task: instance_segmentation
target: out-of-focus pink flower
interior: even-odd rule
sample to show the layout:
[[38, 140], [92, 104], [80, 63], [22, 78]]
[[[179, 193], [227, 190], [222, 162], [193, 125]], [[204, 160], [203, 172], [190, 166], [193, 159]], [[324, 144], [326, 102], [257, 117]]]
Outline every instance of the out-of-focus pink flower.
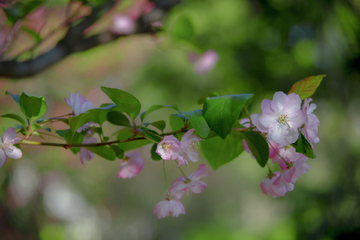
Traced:
[[[94, 153], [89, 150], [88, 149], [84, 147], [80, 147], [80, 160], [83, 165], [84, 165], [84, 159], [88, 161], [90, 161], [93, 157], [94, 159]], [[84, 138], [82, 142], [84, 144], [96, 143], [97, 141], [97, 139], [93, 137], [91, 137], [88, 133]]]
[[198, 180], [203, 177], [210, 175], [212, 174], [209, 174], [205, 173], [206, 168], [206, 164], [201, 164], [196, 171], [190, 174], [187, 178], [186, 180], [184, 176], [182, 176], [173, 181], [170, 189], [169, 190], [170, 196], [174, 196], [176, 200], [180, 199], [187, 190], [188, 189], [190, 189], [193, 193], [198, 194], [202, 192], [207, 186], [208, 185], [204, 182]]
[[307, 157], [303, 155], [303, 157], [302, 157], [295, 162], [290, 164], [292, 165], [285, 170], [284, 169], [283, 175], [286, 182], [291, 183], [295, 183], [298, 178], [303, 174], [309, 171], [310, 167], [306, 162], [308, 158]]
[[273, 197], [276, 198], [276, 197], [285, 196], [288, 191], [292, 191], [294, 189], [294, 185], [291, 183], [286, 182], [281, 172], [275, 172], [269, 178], [269, 176], [264, 179], [260, 185], [261, 189], [264, 194], [268, 194]]
[[298, 94], [294, 93], [287, 95], [284, 93], [279, 91], [274, 94], [273, 100], [264, 99], [261, 105], [262, 112], [258, 118], [258, 122], [260, 123], [257, 127], [260, 131], [268, 134], [267, 137], [272, 140], [284, 146], [288, 145], [295, 142], [299, 138], [298, 128], [302, 126], [305, 121], [305, 117], [304, 113], [301, 109], [301, 100]]
[[160, 202], [155, 205], [153, 212], [153, 214], [157, 214], [158, 219], [160, 219], [170, 215], [172, 212], [172, 216], [177, 217], [178, 217], [179, 214], [185, 214], [185, 209], [182, 203], [177, 200], [175, 200], [167, 198], [167, 199]]
[[197, 74], [201, 76], [205, 76], [209, 71], [213, 69], [219, 58], [219, 56], [217, 52], [213, 50], [208, 50], [198, 58], [198, 59], [195, 63], [194, 68], [194, 72]]
[[4, 166], [5, 163], [7, 159], [7, 157], [14, 159], [18, 159], [22, 157], [22, 153], [20, 149], [14, 146], [14, 144], [18, 143], [21, 139], [17, 137], [16, 130], [13, 128], [7, 128], [6, 130], [0, 139], [0, 167]]
[[28, 14], [23, 21], [23, 24], [30, 29], [31, 29], [37, 32], [38, 33], [40, 33], [41, 30], [45, 24], [46, 21], [45, 18], [44, 10], [45, 12], [45, 7], [38, 7], [33, 11]]
[[135, 32], [136, 28], [136, 24], [135, 24], [134, 20], [127, 15], [119, 14], [117, 14], [113, 16], [112, 20], [112, 24], [109, 30], [115, 34], [124, 35], [129, 35]]
[[[75, 93], [77, 94], [75, 96], [71, 91], [70, 96], [70, 100], [66, 98], [65, 99], [66, 103], [71, 107], [75, 115], [76, 116], [77, 116], [82, 113], [84, 113], [88, 110], [93, 108], [93, 106], [90, 100], [85, 99], [85, 97], [79, 94], [79, 92]], [[91, 127], [90, 123], [87, 123], [78, 129], [77, 128], [77, 132], [80, 132], [86, 129]]]
[[198, 160], [198, 153], [195, 148], [195, 143], [199, 143], [200, 139], [201, 141], [202, 139], [192, 134], [195, 130], [193, 129], [189, 129], [183, 136], [180, 143], [181, 145], [181, 153], [179, 157], [178, 158], [178, 165], [184, 165], [184, 164], [188, 165], [188, 161], [197, 162]]
[[141, 172], [142, 169], [144, 165], [144, 161], [141, 157], [141, 155], [139, 152], [135, 152], [127, 155], [126, 156], [123, 160], [120, 166], [119, 172], [118, 173], [118, 177], [121, 178], [132, 178]]
[[157, 145], [156, 153], [160, 155], [164, 160], [174, 160], [178, 158], [181, 153], [180, 154], [181, 149], [181, 145], [179, 141], [172, 135], [167, 135], [169, 136], [165, 136], [163, 140]]
[[301, 128], [301, 131], [310, 143], [318, 143], [320, 140], [318, 136], [318, 127], [320, 123], [319, 119], [316, 116], [313, 112], [317, 107], [315, 103], [309, 104], [312, 100], [311, 98], [308, 98], [304, 100], [302, 111], [303, 110], [306, 117], [304, 127]]
[[[12, 27], [8, 25], [5, 25], [5, 20], [2, 24], [0, 21], [0, 60], [1, 58], [3, 53], [10, 48], [13, 42], [19, 31], [21, 26], [21, 22], [18, 20]], [[0, 9], [0, 20], [1, 22], [4, 18], [5, 13]], [[6, 17], [5, 15], [5, 19], [6, 21]]]

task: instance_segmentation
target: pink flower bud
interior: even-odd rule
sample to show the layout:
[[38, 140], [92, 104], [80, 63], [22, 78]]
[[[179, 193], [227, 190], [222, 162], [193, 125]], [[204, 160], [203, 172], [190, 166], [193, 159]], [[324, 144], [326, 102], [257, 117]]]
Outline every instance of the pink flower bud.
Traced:
[[112, 20], [113, 20], [112, 24], [109, 30], [115, 34], [124, 35], [129, 35], [134, 33], [136, 29], [135, 30], [136, 26], [134, 20], [129, 17], [129, 16], [121, 14], [117, 14], [115, 15], [114, 15]]
[[194, 66], [194, 72], [199, 75], [201, 76], [205, 76], [209, 71], [213, 69], [219, 58], [218, 54], [216, 51], [212, 50], [209, 50], [202, 54], [196, 62]]

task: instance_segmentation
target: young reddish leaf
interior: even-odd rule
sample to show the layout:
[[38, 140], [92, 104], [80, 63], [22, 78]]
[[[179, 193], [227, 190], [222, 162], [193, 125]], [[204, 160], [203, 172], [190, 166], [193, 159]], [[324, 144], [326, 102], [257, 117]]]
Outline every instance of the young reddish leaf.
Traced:
[[318, 75], [316, 76], [311, 76], [304, 79], [295, 83], [292, 87], [288, 93], [289, 94], [293, 93], [297, 93], [300, 97], [303, 100], [313, 95], [320, 84], [322, 80], [326, 75]]

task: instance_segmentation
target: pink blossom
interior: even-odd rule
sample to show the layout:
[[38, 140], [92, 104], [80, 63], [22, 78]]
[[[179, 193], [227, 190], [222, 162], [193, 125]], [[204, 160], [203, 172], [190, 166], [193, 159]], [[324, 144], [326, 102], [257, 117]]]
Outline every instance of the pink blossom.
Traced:
[[308, 98], [304, 100], [303, 107], [302, 111], [303, 110], [306, 117], [305, 123], [303, 127], [302, 126], [301, 131], [310, 143], [318, 143], [320, 140], [318, 136], [318, 127], [320, 123], [319, 119], [316, 116], [313, 112], [317, 107], [315, 103], [309, 104], [312, 100], [311, 98]]
[[158, 219], [160, 219], [170, 215], [171, 212], [173, 217], [178, 217], [179, 214], [185, 214], [185, 209], [182, 203], [177, 200], [175, 200], [167, 198], [167, 199], [160, 202], [155, 205], [153, 212], [153, 214], [157, 214]]
[[114, 33], [116, 34], [123, 35], [129, 35], [135, 32], [136, 28], [136, 26], [134, 20], [127, 15], [119, 14], [115, 14], [112, 19], [113, 21], [111, 26], [109, 30]]
[[279, 162], [280, 166], [282, 170], [287, 169], [287, 165], [288, 164], [284, 163], [284, 160], [289, 163], [294, 162], [295, 162], [306, 155], [296, 152], [295, 148], [290, 145], [283, 147], [284, 146], [281, 147], [278, 145], [277, 152], [279, 153], [273, 156], [275, 157], [271, 158], [273, 163], [275, 163]]
[[5, 163], [7, 159], [7, 157], [14, 159], [18, 159], [22, 157], [22, 153], [20, 149], [14, 146], [14, 144], [18, 143], [21, 139], [17, 137], [16, 130], [13, 128], [7, 128], [7, 129], [4, 133], [0, 139], [0, 167], [4, 166]]
[[139, 152], [135, 152], [127, 155], [126, 156], [123, 160], [120, 166], [119, 172], [118, 173], [118, 177], [121, 178], [132, 178], [141, 172], [142, 169], [144, 165], [144, 161], [141, 157], [141, 155]]
[[205, 173], [206, 168], [206, 164], [201, 164], [196, 171], [190, 174], [187, 178], [186, 180], [184, 176], [182, 176], [173, 181], [170, 189], [169, 190], [170, 196], [175, 196], [176, 200], [180, 199], [187, 190], [188, 189], [190, 189], [193, 193], [198, 194], [202, 192], [207, 186], [207, 185], [204, 181], [199, 181], [199, 179], [205, 176], [212, 175], [210, 174]]
[[[84, 113], [88, 110], [92, 109], [93, 107], [92, 103], [83, 96], [79, 94], [79, 92], [75, 93], [77, 94], [75, 96], [71, 91], [70, 96], [70, 100], [66, 98], [65, 99], [66, 103], [71, 107], [75, 115], [76, 116], [77, 116], [82, 113]], [[84, 130], [91, 127], [90, 123], [86, 123], [78, 129], [77, 130], [79, 133]]]
[[198, 59], [195, 63], [194, 68], [194, 72], [197, 74], [201, 76], [205, 76], [209, 71], [213, 69], [217, 62], [219, 58], [218, 54], [216, 51], [212, 50], [208, 50], [198, 58]]
[[45, 13], [45, 7], [41, 7], [43, 6], [36, 8], [35, 10], [26, 15], [25, 20], [24, 18], [23, 24], [30, 29], [31, 29], [37, 32], [38, 33], [40, 33], [41, 30], [45, 24], [46, 23], [45, 16], [44, 11]]
[[195, 130], [193, 129], [189, 129], [183, 136], [180, 143], [181, 143], [181, 153], [179, 157], [178, 158], [178, 164], [179, 166], [183, 164], [184, 164], [188, 165], [188, 161], [197, 162], [199, 158], [198, 157], [198, 151], [196, 151], [195, 147], [195, 143], [199, 143], [202, 139], [192, 134]]
[[165, 136], [163, 140], [157, 145], [156, 153], [160, 155], [164, 160], [174, 160], [178, 158], [181, 153], [180, 154], [181, 149], [181, 145], [179, 141], [172, 135], [167, 135], [169, 136]]
[[299, 134], [298, 129], [305, 121], [305, 117], [303, 112], [300, 108], [301, 106], [301, 100], [298, 94], [294, 93], [287, 95], [284, 93], [279, 91], [274, 94], [273, 100], [264, 99], [261, 105], [262, 112], [258, 118], [258, 122], [260, 123], [257, 127], [260, 131], [268, 134], [267, 137], [272, 140], [284, 146], [288, 145], [295, 142], [298, 138]]
[[[84, 165], [84, 163], [83, 159], [90, 161], [93, 157], [94, 159], [94, 153], [89, 150], [88, 149], [84, 147], [80, 147], [80, 160], [83, 165]], [[97, 141], [97, 139], [93, 137], [91, 137], [88, 133], [84, 138], [82, 142], [84, 144], [96, 143]]]
[[285, 170], [284, 169], [283, 175], [286, 182], [291, 183], [295, 183], [298, 178], [303, 174], [309, 171], [310, 167], [306, 162], [308, 158], [307, 157], [303, 155], [303, 157], [302, 157], [295, 162], [290, 164], [292, 165]]
[[280, 172], [274, 172], [269, 178], [269, 176], [264, 179], [260, 185], [261, 189], [264, 194], [268, 194], [273, 197], [276, 198], [276, 197], [285, 196], [288, 191], [292, 191], [294, 189], [294, 185], [291, 183], [286, 182], [282, 173]]

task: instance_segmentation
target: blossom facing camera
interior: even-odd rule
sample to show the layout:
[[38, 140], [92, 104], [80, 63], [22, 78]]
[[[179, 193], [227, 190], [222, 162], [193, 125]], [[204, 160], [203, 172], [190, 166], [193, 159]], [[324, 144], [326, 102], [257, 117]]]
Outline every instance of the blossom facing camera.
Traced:
[[201, 76], [205, 76], [209, 71], [213, 69], [218, 61], [219, 57], [218, 53], [216, 51], [212, 50], [208, 50], [199, 57], [195, 63], [194, 68], [194, 72], [199, 75]]
[[0, 167], [4, 166], [5, 162], [6, 164], [7, 157], [14, 159], [18, 159], [22, 157], [22, 153], [20, 149], [14, 146], [14, 144], [18, 143], [21, 139], [17, 137], [16, 130], [13, 128], [7, 128], [6, 130], [0, 139]]
[[121, 14], [117, 14], [113, 16], [112, 20], [112, 24], [109, 30], [115, 34], [124, 35], [129, 35], [134, 33], [136, 28], [136, 27], [135, 23], [133, 19], [126, 15]]
[[170, 196], [174, 196], [176, 200], [180, 199], [189, 188], [194, 194], [200, 194], [207, 186], [208, 185], [204, 182], [199, 180], [203, 177], [211, 175], [212, 174], [205, 173], [206, 168], [206, 164], [201, 164], [196, 171], [190, 174], [187, 178], [186, 180], [184, 176], [182, 176], [173, 181], [169, 190]]
[[160, 155], [164, 160], [174, 160], [178, 158], [180, 156], [181, 146], [180, 142], [172, 135], [168, 135], [170, 136], [165, 136], [163, 140], [162, 141], [158, 143], [156, 151], [156, 153]]
[[160, 202], [155, 205], [153, 212], [153, 214], [157, 214], [158, 219], [160, 219], [169, 216], [171, 213], [173, 217], [178, 217], [179, 214], [185, 214], [185, 209], [182, 203], [177, 200], [175, 200], [167, 198], [167, 199]]
[[118, 176], [120, 178], [132, 178], [136, 176], [136, 175], [140, 173], [144, 166], [144, 161], [141, 157], [141, 155], [139, 152], [135, 152], [127, 155], [123, 160], [121, 164], [119, 169]]
[[[94, 153], [89, 150], [88, 149], [84, 147], [80, 147], [80, 160], [83, 165], [84, 165], [84, 159], [88, 161], [90, 161], [93, 157], [94, 159]], [[86, 135], [83, 140], [82, 143], [85, 144], [96, 143], [97, 141], [97, 139], [93, 137], [89, 136], [91, 135]]]
[[267, 136], [269, 140], [273, 140], [275, 142], [284, 146], [286, 146], [292, 143], [296, 142], [299, 136], [298, 130], [302, 125], [305, 121], [305, 117], [304, 113], [301, 109], [301, 100], [298, 94], [294, 93], [287, 95], [280, 91], [274, 94], [273, 100], [264, 99], [261, 105], [262, 112], [259, 117], [258, 120], [259, 123], [257, 127], [260, 131], [268, 134]]
[[[65, 98], [66, 103], [71, 107], [75, 115], [76, 116], [77, 116], [82, 113], [84, 113], [88, 110], [92, 109], [93, 107], [92, 103], [83, 96], [79, 94], [79, 92], [75, 93], [77, 94], [75, 96], [71, 91], [70, 95], [70, 99]], [[84, 130], [91, 127], [90, 123], [86, 123], [78, 129], [77, 130], [79, 133]]]

